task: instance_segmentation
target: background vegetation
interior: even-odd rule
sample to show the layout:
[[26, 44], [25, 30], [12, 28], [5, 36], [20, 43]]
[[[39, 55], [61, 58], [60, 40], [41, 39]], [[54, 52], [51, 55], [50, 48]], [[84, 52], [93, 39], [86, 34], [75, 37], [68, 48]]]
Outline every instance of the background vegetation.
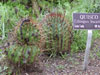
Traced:
[[[32, 18], [36, 20], [40, 20], [47, 14], [53, 12], [59, 12], [63, 14], [65, 14], [65, 16], [68, 20], [71, 26], [72, 24], [72, 14], [77, 12], [80, 13], [99, 13], [100, 11], [100, 0], [0, 0], [0, 41], [1, 43], [6, 39], [8, 38], [8, 33], [12, 31], [15, 26], [18, 25], [19, 20], [21, 20], [23, 18], [31, 16]], [[71, 51], [72, 53], [75, 52], [84, 51], [86, 46], [86, 40], [87, 34], [87, 30], [72, 30], [73, 34], [73, 38], [71, 47]], [[99, 30], [95, 30], [94, 32], [93, 30], [93, 39], [98, 38], [100, 36], [99, 32], [100, 32]], [[17, 60], [17, 57], [15, 61], [17, 61], [19, 59], [19, 55]], [[7, 56], [9, 57], [12, 55], [8, 56], [10, 55]], [[12, 53], [13, 55], [13, 52]]]
[[[85, 13], [83, 12], [87, 13], [94, 12], [98, 13], [100, 8], [99, 4], [100, 2], [99, 0], [71, 0], [62, 0], [64, 1], [58, 0], [40, 0], [42, 1], [38, 0], [1, 0], [0, 5], [0, 35], [1, 39], [3, 39], [7, 37], [7, 33], [11, 31], [14, 26], [16, 26], [18, 21], [22, 18], [30, 16], [33, 18], [39, 17], [39, 19], [48, 13], [52, 12], [56, 12], [56, 11], [58, 12], [65, 13], [66, 18], [69, 20], [70, 24], [72, 24], [72, 14], [76, 12]], [[73, 30], [74, 33], [73, 38], [74, 38], [73, 43], [71, 48], [73, 49], [71, 50], [77, 52], [79, 50], [84, 50], [85, 48], [86, 39], [87, 31], [85, 30], [82, 31], [78, 30]], [[98, 35], [99, 34], [94, 34], [94, 37]], [[96, 31], [93, 33], [97, 33], [99, 31]], [[82, 36], [79, 36], [80, 35]]]

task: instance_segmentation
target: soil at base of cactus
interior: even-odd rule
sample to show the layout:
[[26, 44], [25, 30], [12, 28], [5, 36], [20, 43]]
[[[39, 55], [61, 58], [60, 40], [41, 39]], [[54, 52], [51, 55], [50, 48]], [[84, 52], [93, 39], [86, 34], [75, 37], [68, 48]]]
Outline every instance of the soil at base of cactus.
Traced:
[[[98, 50], [99, 52], [100, 48], [100, 42], [99, 44], [100, 39], [96, 39], [94, 42], [94, 44], [92, 46], [90, 54], [89, 63], [87, 70], [85, 71], [82, 70], [82, 66], [84, 57], [84, 52], [77, 53], [71, 54], [73, 55], [68, 54], [66, 58], [65, 56], [65, 59], [63, 59], [60, 57], [54, 58], [50, 58], [47, 56], [43, 54], [42, 54], [39, 56], [38, 57], [39, 62], [34, 65], [36, 67], [30, 66], [26, 66], [27, 69], [25, 70], [24, 68], [21, 75], [27, 75], [25, 74], [32, 75], [87, 75], [85, 74], [92, 75], [99, 75], [100, 73], [99, 74], [100, 70], [100, 59], [96, 54]], [[0, 65], [3, 65], [4, 61], [0, 61]], [[97, 48], [96, 50], [93, 48]]]

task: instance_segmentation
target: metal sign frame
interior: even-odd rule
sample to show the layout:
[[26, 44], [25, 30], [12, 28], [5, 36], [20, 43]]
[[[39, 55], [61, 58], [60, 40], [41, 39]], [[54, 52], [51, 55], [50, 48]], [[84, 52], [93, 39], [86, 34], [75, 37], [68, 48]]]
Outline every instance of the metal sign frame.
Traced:
[[85, 30], [83, 29], [88, 30], [95, 30], [100, 29], [100, 13], [73, 13], [73, 29], [78, 29]]

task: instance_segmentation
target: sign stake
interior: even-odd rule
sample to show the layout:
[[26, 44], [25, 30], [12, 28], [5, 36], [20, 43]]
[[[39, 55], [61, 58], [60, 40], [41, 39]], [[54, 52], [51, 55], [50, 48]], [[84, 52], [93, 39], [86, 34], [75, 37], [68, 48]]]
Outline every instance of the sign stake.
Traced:
[[89, 56], [91, 44], [92, 36], [92, 30], [88, 30], [87, 42], [86, 47], [85, 53], [83, 66], [83, 70], [86, 70], [87, 69]]

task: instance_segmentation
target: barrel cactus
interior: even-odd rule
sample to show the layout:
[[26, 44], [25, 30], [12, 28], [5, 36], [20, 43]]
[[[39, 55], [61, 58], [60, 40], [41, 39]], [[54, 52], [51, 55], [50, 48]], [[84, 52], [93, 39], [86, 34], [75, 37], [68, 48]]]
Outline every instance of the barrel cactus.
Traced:
[[[9, 46], [9, 48], [7, 48], [5, 52], [6, 52], [7, 56], [7, 57], [10, 61], [11, 62], [15, 64], [21, 64], [19, 65], [23, 64], [27, 64], [35, 62], [34, 61], [34, 60], [40, 52], [40, 49], [39, 44], [41, 39], [40, 36], [41, 38], [37, 23], [33, 20], [29, 18], [21, 20], [17, 26], [15, 27], [13, 32], [12, 32], [15, 42], [13, 45]], [[11, 40], [13, 40], [12, 38]]]
[[39, 43], [40, 37], [40, 35], [38, 27], [37, 29], [36, 26], [38, 24], [34, 23], [35, 22], [30, 19], [24, 19], [20, 25], [19, 29], [17, 31], [17, 38], [20, 43], [30, 45], [37, 45], [38, 41]]
[[27, 65], [28, 64], [32, 64], [36, 58], [36, 56], [40, 53], [40, 49], [36, 46], [31, 46], [25, 45], [21, 46], [21, 45], [16, 44], [14, 45], [13, 45], [6, 49], [8, 61], [9, 61], [13, 64], [17, 64], [15, 66], [18, 64], [19, 66], [19, 63], [21, 67], [24, 63], [25, 64]]
[[45, 51], [49, 52], [47, 51], [51, 52], [56, 53], [54, 52], [59, 53], [69, 52], [69, 51], [71, 47], [72, 39], [72, 25], [70, 25], [68, 21], [65, 17], [65, 16], [60, 13], [51, 13], [47, 15], [46, 15], [45, 19], [44, 17], [41, 23], [43, 26], [44, 33], [45, 37]]

